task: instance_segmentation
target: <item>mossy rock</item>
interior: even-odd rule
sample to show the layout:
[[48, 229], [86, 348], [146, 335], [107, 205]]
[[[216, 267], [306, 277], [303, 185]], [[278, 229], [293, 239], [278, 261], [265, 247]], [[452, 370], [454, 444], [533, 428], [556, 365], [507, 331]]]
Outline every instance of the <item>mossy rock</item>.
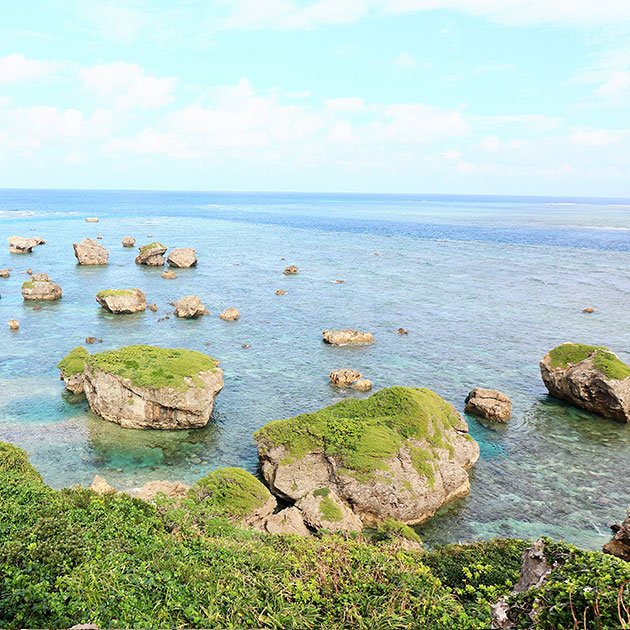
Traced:
[[574, 343], [565, 343], [555, 348], [549, 352], [551, 367], [565, 369], [582, 361], [590, 357], [593, 361], [593, 366], [604, 374], [609, 379], [623, 380], [630, 375], [630, 367], [622, 361], [606, 347]]
[[103, 297], [107, 297], [122, 296], [128, 295], [132, 296], [136, 294], [136, 289], [123, 289], [117, 290], [110, 289], [106, 290], [98, 291], [97, 296]]
[[85, 363], [86, 359], [89, 355], [89, 352], [82, 346], [76, 347], [57, 364], [57, 368], [62, 371], [64, 376], [70, 376], [83, 373], [85, 368]]
[[143, 246], [139, 248], [140, 252], [140, 253], [144, 253], [149, 250], [152, 249], [167, 249], [166, 246], [165, 246], [158, 242], [153, 242], [151, 243]]
[[376, 531], [378, 537], [385, 539], [403, 539], [408, 540], [419, 545], [423, 544], [419, 535], [409, 526], [403, 523], [390, 518], [387, 518], [379, 525]]

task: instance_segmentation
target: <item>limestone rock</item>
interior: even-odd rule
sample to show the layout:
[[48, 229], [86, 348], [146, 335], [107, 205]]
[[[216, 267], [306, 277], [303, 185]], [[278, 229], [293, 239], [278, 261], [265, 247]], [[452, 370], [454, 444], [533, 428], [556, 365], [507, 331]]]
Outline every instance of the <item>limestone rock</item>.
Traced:
[[275, 292], [275, 295], [285, 295], [287, 291], [280, 289]]
[[[469, 492], [469, 480], [467, 472], [479, 458], [479, 446], [468, 434], [467, 424], [452, 406], [429, 389], [394, 387], [382, 390], [363, 400], [347, 399], [319, 411], [269, 423], [255, 434], [263, 475], [275, 495], [295, 502], [320, 488], [328, 488], [368, 526], [388, 518], [410, 524], [421, 523], [446, 503]], [[293, 445], [297, 435], [306, 437], [297, 445]], [[332, 436], [324, 442], [323, 435]]]
[[161, 277], [167, 279], [175, 279], [178, 277], [176, 273], [170, 270], [166, 270], [162, 272]]
[[624, 363], [613, 353], [606, 348], [572, 343], [565, 343], [548, 352], [540, 362], [541, 375], [550, 395], [605, 417], [625, 422], [630, 422], [630, 367]]
[[30, 238], [25, 238], [18, 236], [12, 236], [7, 239], [9, 243], [9, 252], [15, 254], [20, 254], [31, 253], [33, 248], [39, 245], [45, 244], [45, 240], [38, 237]]
[[99, 221], [98, 217], [88, 217], [90, 218], [86, 218], [85, 221], [91, 223], [96, 223]]
[[195, 249], [191, 248], [179, 248], [177, 249], [172, 249], [168, 256], [167, 260], [168, 266], [179, 268], [189, 268], [196, 265], [197, 261]]
[[140, 252], [135, 260], [136, 264], [140, 264], [148, 266], [163, 266], [165, 261], [164, 256], [167, 248], [158, 242], [154, 242], [138, 248]]
[[615, 533], [614, 537], [602, 547], [604, 552], [618, 557], [626, 561], [630, 562], [630, 508], [627, 509], [627, 517], [621, 526], [613, 526], [613, 530]]
[[487, 389], [475, 387], [468, 395], [465, 401], [466, 405], [465, 412], [477, 415], [490, 420], [494, 420], [500, 422], [506, 422], [510, 419], [512, 407], [512, 403], [509, 397], [503, 393], [497, 390]]
[[588, 308], [584, 308], [582, 312], [585, 313], [593, 313], [595, 309], [592, 307], [586, 307]]
[[286, 275], [294, 275], [298, 273], [298, 268], [296, 265], [292, 265], [285, 268], [283, 273]]
[[177, 317], [190, 319], [205, 314], [206, 310], [199, 297], [194, 295], [189, 295], [183, 297], [176, 302], [175, 305], [174, 313]]
[[21, 292], [24, 300], [53, 301], [60, 299], [62, 296], [62, 291], [61, 287], [50, 280], [47, 274], [42, 273], [32, 275], [29, 281], [23, 283]]
[[372, 382], [368, 379], [358, 379], [352, 386], [352, 388], [364, 392], [372, 390]]
[[99, 475], [95, 475], [89, 489], [100, 495], [105, 495], [112, 494], [116, 493], [116, 489], [109, 484], [103, 477]]
[[351, 329], [336, 330], [338, 331], [324, 330], [323, 333], [323, 340], [327, 343], [333, 345], [362, 345], [374, 343], [374, 338], [372, 334], [368, 332], [361, 332]]
[[190, 487], [182, 482], [178, 481], [157, 480], [148, 482], [139, 488], [133, 489], [127, 492], [130, 496], [149, 502], [154, 502], [157, 495], [162, 494], [170, 498], [184, 498], [187, 494]]
[[6, 278], [10, 277], [10, 273], [9, 270], [5, 269], [0, 269], [0, 277], [2, 278]]
[[304, 537], [310, 536], [310, 533], [304, 522], [301, 511], [295, 507], [290, 507], [268, 517], [264, 522], [264, 530], [271, 534], [295, 534]]
[[100, 291], [96, 296], [96, 301], [103, 307], [112, 313], [127, 314], [144, 311], [146, 307], [146, 297], [143, 291], [136, 289], [108, 290]]
[[106, 265], [108, 261], [108, 252], [105, 247], [95, 242], [93, 239], [85, 238], [79, 243], [73, 243], [74, 252], [79, 264], [82, 265]]
[[127, 428], [183, 429], [202, 427], [208, 423], [215, 399], [223, 386], [222, 370], [218, 368], [218, 361], [199, 352], [179, 349], [158, 348], [151, 346], [129, 346], [119, 349], [89, 355], [85, 348], [76, 348], [57, 365], [67, 388], [76, 393], [83, 391], [93, 412], [105, 419]]
[[127, 236], [128, 237], [123, 237], [122, 241], [122, 245], [127, 248], [131, 248], [134, 247], [136, 241], [135, 238]]
[[305, 523], [314, 530], [326, 529], [332, 531], [361, 531], [363, 525], [361, 520], [348, 506], [344, 504], [334, 492], [327, 487], [323, 487], [307, 494], [296, 502], [296, 506], [302, 514]]
[[225, 321], [234, 321], [239, 319], [240, 315], [238, 309], [234, 308], [235, 307], [230, 307], [222, 312], [219, 316], [219, 318]]
[[401, 327], [398, 330], [397, 328], [397, 333], [401, 335], [407, 335], [409, 331]]
[[330, 372], [329, 377], [331, 384], [338, 387], [346, 387], [359, 380], [362, 376], [361, 372], [351, 369], [343, 368], [345, 369], [335, 369]]
[[18, 330], [19, 328], [19, 321], [16, 319], [11, 319], [8, 321], [8, 325], [11, 330]]

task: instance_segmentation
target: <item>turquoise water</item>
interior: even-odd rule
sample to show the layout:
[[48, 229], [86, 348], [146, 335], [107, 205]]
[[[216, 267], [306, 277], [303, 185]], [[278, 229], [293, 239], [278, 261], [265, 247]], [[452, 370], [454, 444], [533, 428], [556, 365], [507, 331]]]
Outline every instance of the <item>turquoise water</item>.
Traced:
[[[470, 495], [451, 504], [419, 529], [427, 544], [501, 536], [531, 537], [546, 534], [594, 549], [609, 538], [608, 524], [621, 519], [630, 500], [630, 426], [595, 417], [548, 398], [537, 365], [547, 350], [566, 340], [606, 345], [630, 362], [630, 201], [417, 196], [43, 191], [0, 191], [0, 268], [13, 267], [11, 278], [0, 280], [0, 439], [24, 447], [47, 482], [56, 487], [89, 482], [97, 472], [122, 489], [154, 479], [193, 480], [215, 468], [230, 465], [257, 471], [257, 457], [251, 434], [268, 421], [323, 407], [345, 396], [366, 396], [329, 387], [327, 375], [335, 367], [357, 368], [379, 388], [394, 385], [428, 386], [463, 410], [465, 396], [474, 385], [498, 388], [513, 397], [513, 420], [505, 427], [467, 418], [483, 453], [472, 474]], [[137, 342], [204, 351], [221, 360], [226, 379], [209, 426], [199, 431], [167, 432], [126, 430], [91, 415], [84, 400], [64, 391], [55, 364], [88, 335], [104, 339], [92, 352]], [[124, 235], [135, 236], [138, 246], [157, 239], [170, 247], [195, 246], [199, 260], [197, 269], [177, 270], [178, 280], [161, 279], [161, 269], [134, 265], [136, 250], [121, 247]], [[99, 289], [140, 287], [159, 311], [125, 316], [108, 315], [93, 299]], [[37, 311], [19, 295], [26, 268], [48, 273], [63, 288], [64, 298]], [[71, 243], [99, 234], [110, 253], [109, 266], [100, 268], [77, 267]], [[347, 327], [374, 332], [376, 343], [366, 348], [330, 347], [321, 342], [322, 329]], [[167, 303], [194, 292], [213, 314], [197, 321], [157, 320], [173, 309]], [[6, 237], [39, 235], [48, 242], [25, 256], [9, 255]], [[230, 305], [240, 309], [239, 322], [223, 322], [216, 316]], [[299, 265], [300, 275], [286, 278], [281, 271], [289, 264]], [[20, 319], [20, 331], [11, 333], [5, 323], [11, 318]], [[86, 224], [85, 216], [100, 216], [99, 224]], [[596, 307], [592, 316], [581, 313], [585, 306]], [[410, 331], [406, 337], [396, 334], [400, 326]]]

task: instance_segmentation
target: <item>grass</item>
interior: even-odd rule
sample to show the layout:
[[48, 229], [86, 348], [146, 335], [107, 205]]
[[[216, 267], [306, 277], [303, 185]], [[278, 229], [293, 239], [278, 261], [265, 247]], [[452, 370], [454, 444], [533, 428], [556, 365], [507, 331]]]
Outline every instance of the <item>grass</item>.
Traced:
[[[366, 399], [347, 399], [319, 411], [269, 423], [255, 434], [255, 439], [264, 449], [282, 445], [289, 454], [280, 462], [291, 463], [293, 458], [299, 458], [311, 451], [323, 450], [329, 455], [337, 456], [343, 468], [357, 475], [370, 477], [378, 472], [388, 470], [387, 460], [394, 456], [408, 439], [424, 441], [431, 447], [445, 448], [452, 456], [453, 448], [449, 441], [450, 430], [460, 424], [460, 418], [454, 408], [429, 389], [420, 388], [393, 387], [381, 390]], [[434, 455], [434, 450], [416, 449], [412, 460], [417, 471], [432, 483], [434, 475], [433, 466], [427, 463]]]
[[561, 368], [565, 369], [570, 366], [578, 363], [592, 356], [594, 367], [602, 372], [609, 379], [613, 379], [622, 380], [630, 376], [630, 367], [623, 362], [605, 347], [601, 347], [583, 344], [569, 343], [565, 343], [551, 350], [549, 354], [551, 360], [549, 365], [553, 368]]
[[107, 290], [98, 291], [97, 296], [104, 297], [120, 296], [129, 295], [135, 295], [136, 291], [135, 289], [126, 289], [114, 290], [111, 289]]
[[151, 243], [140, 247], [140, 253], [144, 253], [146, 251], [150, 249], [157, 248], [162, 248], [167, 249], [165, 246], [158, 242], [153, 242]]
[[325, 521], [334, 523], [342, 521], [343, 515], [339, 506], [328, 496], [323, 496], [319, 503], [319, 511], [322, 518]]
[[85, 362], [90, 353], [82, 346], [76, 347], [57, 364], [57, 368], [61, 370], [65, 376], [69, 376], [83, 373], [85, 368]]
[[420, 536], [409, 526], [403, 523], [387, 517], [377, 528], [377, 534], [385, 538], [393, 539], [398, 538], [404, 538], [419, 544], [422, 544]]
[[35, 282], [33, 281], [25, 281], [22, 285], [22, 290], [27, 289], [33, 289], [35, 285]]

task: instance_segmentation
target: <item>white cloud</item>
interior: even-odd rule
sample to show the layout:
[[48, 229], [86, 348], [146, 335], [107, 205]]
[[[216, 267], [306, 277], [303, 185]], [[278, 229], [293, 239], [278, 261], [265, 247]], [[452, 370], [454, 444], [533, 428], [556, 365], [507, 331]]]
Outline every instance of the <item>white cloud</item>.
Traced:
[[618, 70], [613, 73], [596, 91], [599, 96], [615, 103], [623, 103], [630, 102], [630, 70]]
[[10, 84], [28, 80], [39, 79], [53, 72], [56, 65], [52, 62], [29, 59], [20, 53], [13, 53], [0, 59], [0, 84]]
[[117, 108], [126, 109], [136, 107], [142, 109], [157, 109], [165, 106], [173, 100], [173, 93], [177, 79], [169, 77], [159, 77], [147, 75], [141, 66], [120, 61], [113, 63], [104, 64], [83, 68], [80, 72], [80, 76], [85, 86], [96, 92], [101, 99], [113, 103]]
[[595, 130], [582, 130], [572, 133], [571, 140], [574, 144], [592, 147], [606, 146], [620, 142], [619, 136], [609, 130], [601, 129]]
[[394, 60], [393, 64], [400, 68], [406, 69], [410, 69], [416, 67], [417, 63], [414, 57], [410, 53], [406, 52], [401, 52]]
[[447, 160], [451, 161], [455, 161], [461, 158], [461, 153], [459, 150], [455, 149], [451, 150], [440, 153], [439, 156]]
[[333, 112], [342, 113], [358, 113], [366, 111], [368, 108], [363, 98], [357, 97], [341, 97], [343, 98], [329, 99], [325, 100], [325, 108]]
[[484, 151], [490, 152], [494, 152], [498, 151], [501, 145], [499, 139], [495, 136], [487, 136], [482, 138], [479, 144]]

